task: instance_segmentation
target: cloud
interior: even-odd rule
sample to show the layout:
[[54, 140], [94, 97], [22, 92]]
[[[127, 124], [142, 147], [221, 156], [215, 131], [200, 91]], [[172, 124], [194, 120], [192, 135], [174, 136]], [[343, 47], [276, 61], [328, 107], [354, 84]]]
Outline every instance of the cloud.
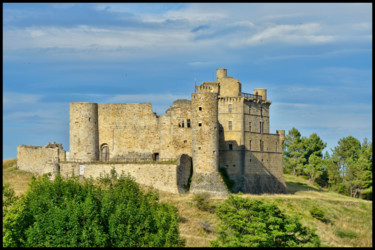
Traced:
[[43, 97], [43, 95], [37, 94], [29, 94], [13, 92], [3, 92], [3, 107], [5, 111], [17, 108], [27, 107], [28, 106], [33, 105], [39, 102]]
[[238, 45], [242, 44], [251, 45], [256, 45], [268, 43], [282, 42], [294, 44], [304, 44], [327, 43], [332, 42], [336, 39], [331, 35], [326, 35], [320, 34], [321, 29], [321, 24], [315, 23], [306, 23], [308, 24], [294, 25], [275, 25], [271, 27], [268, 27], [255, 34], [248, 38], [243, 39], [242, 41], [234, 42], [233, 45]]

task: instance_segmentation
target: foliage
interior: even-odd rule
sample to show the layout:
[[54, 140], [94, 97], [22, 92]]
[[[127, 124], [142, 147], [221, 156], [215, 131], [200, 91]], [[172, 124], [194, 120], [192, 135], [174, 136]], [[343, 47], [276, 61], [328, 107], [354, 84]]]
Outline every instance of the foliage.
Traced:
[[309, 158], [308, 165], [307, 163], [303, 169], [304, 173], [306, 173], [309, 177], [309, 182], [312, 183], [314, 182], [317, 177], [319, 177], [322, 173], [323, 159], [315, 154], [311, 154]]
[[320, 207], [316, 206], [312, 206], [309, 211], [312, 216], [313, 217], [325, 223], [329, 222], [329, 219], [328, 219], [326, 214], [324, 210]]
[[216, 240], [212, 241], [211, 245], [215, 247], [305, 247], [316, 247], [320, 246], [320, 240], [313, 230], [302, 226], [297, 217], [290, 217], [283, 214], [279, 208], [274, 204], [268, 204], [258, 200], [253, 200], [246, 198], [242, 198], [239, 196], [230, 195], [228, 199], [221, 205], [217, 208], [217, 217], [221, 220], [217, 232], [219, 236]]
[[295, 128], [292, 128], [288, 133], [285, 138], [285, 140], [283, 144], [283, 159], [285, 168], [285, 172], [288, 173], [292, 172], [294, 176], [295, 175], [296, 175], [297, 170], [301, 169], [303, 165], [303, 164], [306, 160], [305, 157], [305, 153], [303, 143], [300, 132]]
[[330, 159], [330, 168], [334, 170], [330, 180], [331, 188], [352, 197], [359, 197], [362, 192], [372, 187], [372, 143], [369, 143], [366, 138], [362, 144], [355, 138], [351, 136], [340, 139], [337, 145], [332, 151], [332, 155]]
[[111, 171], [111, 176], [102, 177], [99, 185], [94, 185], [93, 179], [86, 179], [80, 182], [78, 178], [62, 179], [59, 174], [54, 181], [49, 180], [49, 176], [45, 175], [33, 180], [25, 194], [9, 208], [8, 212], [3, 216], [3, 246], [24, 247], [164, 247], [183, 246], [184, 242], [179, 238], [178, 225], [179, 218], [176, 207], [168, 204], [159, 203], [157, 194], [152, 191], [143, 192], [130, 176], [122, 176], [116, 178], [117, 174]]
[[308, 137], [301, 137], [301, 133], [294, 127], [288, 132], [283, 145], [283, 153], [284, 173], [293, 173], [293, 175], [306, 175], [311, 183], [316, 183], [331, 190], [353, 197], [360, 197], [368, 199], [372, 199], [372, 144], [365, 138], [362, 144], [355, 138], [351, 136], [342, 138], [338, 141], [338, 145], [332, 151], [332, 155], [325, 151], [324, 158], [322, 152], [326, 145], [315, 132]]

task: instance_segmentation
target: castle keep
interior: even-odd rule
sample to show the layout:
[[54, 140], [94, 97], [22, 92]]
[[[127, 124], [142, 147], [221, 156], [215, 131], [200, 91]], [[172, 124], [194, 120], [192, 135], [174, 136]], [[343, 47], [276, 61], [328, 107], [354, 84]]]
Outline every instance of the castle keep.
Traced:
[[269, 110], [271, 102], [267, 98], [267, 89], [255, 89], [252, 94], [242, 93], [239, 80], [227, 76], [227, 69], [217, 69], [216, 81], [202, 83], [191, 96], [191, 100], [181, 99], [174, 101], [165, 114], [160, 116], [153, 112], [151, 103], [127, 104], [103, 104], [80, 102], [70, 103], [70, 152], [63, 151], [61, 144], [51, 143], [43, 147], [27, 146], [22, 145], [17, 147], [18, 168], [38, 174], [49, 173], [53, 175], [59, 173], [66, 177], [76, 175], [95, 178], [115, 168], [118, 173], [124, 172], [133, 176], [137, 182], [170, 192], [179, 193], [189, 192], [194, 193], [207, 192], [217, 195], [227, 195], [228, 191], [248, 193], [275, 193], [285, 192], [285, 184], [282, 171], [282, 146], [285, 136], [285, 130], [277, 130], [275, 135], [269, 132], [270, 123]]

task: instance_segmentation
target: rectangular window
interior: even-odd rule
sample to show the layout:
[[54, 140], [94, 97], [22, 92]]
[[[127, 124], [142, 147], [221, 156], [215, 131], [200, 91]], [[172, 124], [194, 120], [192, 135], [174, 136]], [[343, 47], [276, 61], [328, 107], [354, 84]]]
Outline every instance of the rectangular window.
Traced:
[[232, 128], [232, 121], [229, 121], [228, 124], [228, 128], [231, 132]]
[[250, 152], [251, 151], [251, 147], [252, 141], [250, 139], [249, 148]]
[[187, 119], [187, 127], [190, 128], [190, 119]]
[[262, 122], [260, 122], [260, 130], [259, 130], [261, 134], [262, 132]]
[[251, 133], [251, 122], [249, 122], [249, 130]]
[[199, 111], [202, 111], [202, 107], [199, 107]]
[[184, 128], [184, 119], [182, 122], [182, 128]]
[[233, 146], [232, 143], [229, 143], [229, 150], [233, 150]]
[[231, 113], [232, 113], [232, 104], [229, 104], [228, 107], [228, 112]]

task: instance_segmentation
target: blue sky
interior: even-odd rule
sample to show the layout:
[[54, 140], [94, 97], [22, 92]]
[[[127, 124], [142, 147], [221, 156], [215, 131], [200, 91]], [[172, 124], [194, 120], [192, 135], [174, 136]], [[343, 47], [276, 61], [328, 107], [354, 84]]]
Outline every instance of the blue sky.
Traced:
[[362, 141], [366, 137], [372, 142], [372, 3], [237, 3], [233, 4], [225, 3], [80, 3], [4, 3], [3, 8], [3, 159], [15, 158], [17, 154], [16, 146], [21, 144], [43, 146], [52, 141], [63, 144], [65, 150], [69, 151], [69, 103], [81, 101], [103, 103], [131, 103], [152, 102], [154, 112], [162, 115], [175, 99], [189, 99], [194, 89], [194, 78], [199, 85], [204, 81], [215, 81], [216, 68], [226, 68], [229, 75], [240, 80], [243, 92], [252, 93], [254, 88], [266, 88], [268, 97], [272, 102], [270, 110], [270, 133], [276, 133], [276, 129], [283, 129], [287, 132], [293, 127], [297, 128], [304, 137], [316, 132], [327, 145], [327, 151], [336, 146], [340, 138], [353, 136]]

